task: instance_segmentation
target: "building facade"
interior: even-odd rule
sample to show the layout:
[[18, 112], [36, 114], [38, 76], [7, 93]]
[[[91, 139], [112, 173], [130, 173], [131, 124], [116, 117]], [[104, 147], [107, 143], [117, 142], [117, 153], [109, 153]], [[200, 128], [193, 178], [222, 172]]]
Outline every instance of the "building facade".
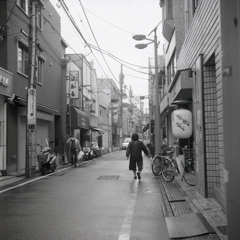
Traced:
[[108, 125], [110, 130], [108, 140], [109, 138], [109, 142], [110, 150], [115, 149], [120, 147], [120, 128], [119, 123], [121, 119], [120, 118], [120, 106], [121, 96], [120, 92], [119, 87], [113, 79], [105, 78], [98, 78], [98, 88], [105, 92], [104, 96], [109, 100], [109, 96], [105, 94], [110, 92], [110, 99], [108, 107], [109, 111], [108, 112], [109, 123]]
[[163, 0], [159, 2], [163, 11], [163, 35], [166, 40], [164, 48], [165, 52], [166, 80], [165, 87], [167, 91], [163, 98], [160, 106], [163, 116], [167, 110], [166, 116], [167, 134], [169, 142], [173, 142], [174, 138], [171, 131], [171, 114], [174, 108], [171, 108], [171, 104], [179, 100], [185, 100], [189, 102], [183, 106], [188, 109], [193, 113], [193, 132], [192, 137], [181, 141], [194, 151], [196, 175], [196, 189], [203, 197], [214, 197], [226, 212], [226, 188], [223, 175], [225, 164], [223, 141], [224, 136], [223, 127], [223, 114], [222, 110], [223, 106], [222, 93], [222, 66], [221, 53], [222, 49], [221, 42], [220, 1], [216, 0], [210, 1], [205, 0], [197, 1]]
[[88, 61], [83, 54], [67, 54], [66, 56], [68, 64], [67, 65], [66, 77], [67, 101], [69, 112], [68, 110], [67, 123], [67, 131], [68, 135], [73, 135], [78, 138], [82, 147], [91, 147], [91, 142], [97, 142], [100, 147], [102, 147], [102, 135], [105, 131], [99, 128], [99, 99], [98, 95], [99, 93], [97, 83], [96, 71], [93, 66], [93, 63]]
[[[5, 1], [1, 3], [0, 25], [1, 26], [0, 62], [0, 66], [3, 71], [2, 75], [10, 73], [9, 82], [11, 86], [11, 91], [3, 92], [1, 100], [1, 121], [3, 122], [1, 131], [6, 134], [1, 141], [4, 143], [4, 169], [0, 169], [6, 173], [8, 173], [25, 170], [26, 160], [26, 145], [27, 105], [27, 90], [29, 86], [29, 76], [30, 72], [29, 55], [29, 38], [30, 14], [28, 8], [28, 1], [16, 1], [16, 3], [11, 1]], [[65, 85], [65, 65], [62, 61], [67, 46], [61, 37], [60, 26], [60, 17], [55, 10], [49, 1], [38, 1], [36, 11], [36, 27], [32, 26], [36, 31], [37, 40], [36, 45], [36, 62], [35, 66], [37, 70], [34, 82], [35, 88], [37, 89], [36, 104], [37, 108], [36, 113], [36, 142], [45, 147], [46, 139], [54, 142], [55, 149], [56, 153], [62, 154], [64, 146], [63, 136], [65, 135], [64, 125], [66, 120], [66, 100], [61, 93], [66, 92]], [[35, 157], [32, 167], [39, 168]], [[36, 154], [41, 150], [34, 146]]]

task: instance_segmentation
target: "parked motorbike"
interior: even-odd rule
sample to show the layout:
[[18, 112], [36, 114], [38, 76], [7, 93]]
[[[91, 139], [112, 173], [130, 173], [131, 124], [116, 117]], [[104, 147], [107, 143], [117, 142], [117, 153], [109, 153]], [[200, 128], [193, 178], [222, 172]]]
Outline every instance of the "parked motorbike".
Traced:
[[[55, 171], [57, 166], [56, 163], [56, 155], [52, 149], [52, 148], [48, 146], [44, 148], [38, 144], [37, 144], [40, 148], [41, 149], [39, 154], [37, 156], [37, 160], [40, 164], [40, 171], [42, 174], [43, 175], [47, 174], [47, 172], [53, 172]], [[52, 145], [53, 141], [51, 141], [50, 145]]]

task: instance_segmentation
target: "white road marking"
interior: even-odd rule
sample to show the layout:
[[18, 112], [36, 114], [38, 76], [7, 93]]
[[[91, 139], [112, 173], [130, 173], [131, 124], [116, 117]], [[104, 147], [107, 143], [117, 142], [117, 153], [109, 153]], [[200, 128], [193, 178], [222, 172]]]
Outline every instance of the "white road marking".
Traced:
[[131, 191], [130, 199], [125, 215], [123, 222], [122, 229], [120, 234], [118, 238], [118, 240], [129, 240], [130, 238], [130, 236], [132, 224], [134, 209], [135, 205], [137, 196], [138, 184], [139, 183], [138, 181], [134, 181]]
[[[38, 180], [52, 175], [58, 173], [67, 169], [72, 168], [72, 166], [68, 167], [65, 168], [61, 169], [60, 169], [52, 173], [42, 176], [39, 177], [28, 181], [14, 186], [3, 190], [1, 192], [0, 190], [0, 194], [8, 191], [19, 187], [30, 183]], [[89, 162], [93, 160], [91, 160], [89, 161], [78, 164], [78, 166], [88, 163]]]

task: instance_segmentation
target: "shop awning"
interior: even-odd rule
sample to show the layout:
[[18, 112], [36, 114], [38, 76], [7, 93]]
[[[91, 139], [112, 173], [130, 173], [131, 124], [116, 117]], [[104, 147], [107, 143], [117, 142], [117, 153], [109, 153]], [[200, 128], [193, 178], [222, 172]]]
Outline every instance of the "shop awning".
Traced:
[[89, 118], [87, 114], [85, 112], [78, 109], [74, 107], [70, 107], [70, 112], [71, 116], [68, 117], [67, 125], [69, 125], [69, 120], [71, 117], [71, 127], [83, 128], [84, 129], [89, 129]]
[[97, 131], [101, 134], [103, 134], [105, 131], [102, 129], [96, 127], [90, 126], [90, 129], [94, 131]]

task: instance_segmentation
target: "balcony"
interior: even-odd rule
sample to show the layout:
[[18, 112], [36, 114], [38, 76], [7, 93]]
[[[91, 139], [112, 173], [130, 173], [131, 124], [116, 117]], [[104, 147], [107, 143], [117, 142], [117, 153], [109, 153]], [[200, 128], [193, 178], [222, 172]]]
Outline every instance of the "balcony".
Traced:
[[182, 70], [178, 70], [172, 82], [170, 83], [168, 91], [169, 93], [169, 103], [171, 104], [173, 101], [178, 100], [187, 100], [192, 97], [193, 78], [189, 77], [189, 69], [184, 69]]

